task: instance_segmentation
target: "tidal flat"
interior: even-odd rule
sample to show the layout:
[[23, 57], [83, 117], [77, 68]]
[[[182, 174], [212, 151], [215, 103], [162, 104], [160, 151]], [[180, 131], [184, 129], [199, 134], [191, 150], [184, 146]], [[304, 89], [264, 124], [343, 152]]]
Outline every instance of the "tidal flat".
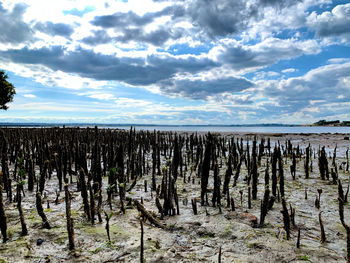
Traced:
[[0, 262], [350, 262], [350, 212], [349, 191], [350, 179], [348, 150], [349, 146], [349, 134], [323, 134], [223, 133], [151, 131], [87, 128], [4, 128], [0, 129], [1, 169], [0, 236], [4, 242], [0, 244]]

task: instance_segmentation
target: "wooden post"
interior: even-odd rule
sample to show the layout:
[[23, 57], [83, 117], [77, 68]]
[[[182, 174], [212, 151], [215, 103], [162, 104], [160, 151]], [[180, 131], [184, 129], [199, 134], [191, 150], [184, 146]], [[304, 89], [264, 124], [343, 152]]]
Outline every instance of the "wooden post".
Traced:
[[145, 262], [144, 255], [144, 231], [142, 219], [140, 219], [141, 233], [140, 248], [140, 263], [144, 263]]
[[1, 233], [3, 237], [3, 243], [6, 243], [7, 239], [8, 241], [7, 232], [7, 217], [5, 213], [5, 209], [4, 207], [2, 191], [3, 191], [2, 185], [0, 183], [0, 227]]
[[74, 231], [73, 220], [71, 217], [71, 196], [68, 187], [67, 180], [64, 186], [65, 194], [66, 212], [67, 227], [69, 243], [69, 250], [73, 250], [75, 249], [74, 238]]

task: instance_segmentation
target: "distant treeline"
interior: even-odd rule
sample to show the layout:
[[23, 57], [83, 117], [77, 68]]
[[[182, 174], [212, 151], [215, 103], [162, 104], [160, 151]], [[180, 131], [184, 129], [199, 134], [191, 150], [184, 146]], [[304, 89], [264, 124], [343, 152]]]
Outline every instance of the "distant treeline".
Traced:
[[320, 121], [313, 123], [313, 126], [350, 126], [350, 121], [343, 121], [341, 122], [340, 120], [328, 121], [324, 120], [320, 120]]

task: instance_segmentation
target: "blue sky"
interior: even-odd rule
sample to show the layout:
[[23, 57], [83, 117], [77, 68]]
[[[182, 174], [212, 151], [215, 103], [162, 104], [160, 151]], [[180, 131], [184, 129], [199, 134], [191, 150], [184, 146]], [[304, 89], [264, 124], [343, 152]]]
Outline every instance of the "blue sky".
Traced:
[[350, 1], [310, 0], [171, 0], [136, 0], [124, 1], [62, 0], [58, 1], [38, 0], [3, 0], [0, 5], [0, 68], [6, 71], [17, 92], [8, 110], [0, 112], [0, 122], [30, 122], [170, 124], [241, 124], [264, 123], [308, 123], [324, 119], [350, 120]]

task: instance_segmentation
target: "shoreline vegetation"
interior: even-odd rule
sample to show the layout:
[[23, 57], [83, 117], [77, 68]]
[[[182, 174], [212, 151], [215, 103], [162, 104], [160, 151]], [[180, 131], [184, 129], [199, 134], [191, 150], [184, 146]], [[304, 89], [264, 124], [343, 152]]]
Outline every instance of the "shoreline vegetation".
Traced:
[[317, 122], [316, 122], [310, 126], [322, 126], [339, 127], [350, 127], [350, 121], [342, 121], [338, 120], [332, 121], [321, 120]]

